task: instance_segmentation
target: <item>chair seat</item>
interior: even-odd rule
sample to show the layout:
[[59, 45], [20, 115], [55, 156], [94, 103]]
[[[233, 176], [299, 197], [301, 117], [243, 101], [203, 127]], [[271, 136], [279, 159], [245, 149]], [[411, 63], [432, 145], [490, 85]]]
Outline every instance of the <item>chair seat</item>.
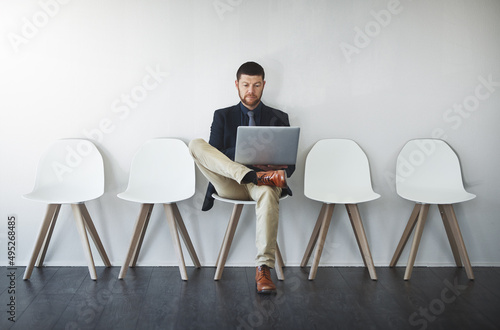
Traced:
[[[246, 204], [244, 205], [252, 204], [256, 204], [256, 201], [252, 200], [242, 200], [230, 199], [222, 197], [215, 193], [211, 196], [215, 199], [224, 202], [236, 204]], [[286, 199], [289, 196], [287, 195], [282, 195], [280, 198], [280, 200]]]
[[469, 193], [464, 190], [456, 190], [433, 188], [432, 190], [425, 188], [412, 187], [411, 189], [404, 187], [405, 188], [400, 187], [398, 190], [398, 195], [408, 200], [413, 201], [418, 203], [433, 204], [451, 204], [463, 202], [474, 199], [476, 195]]
[[308, 198], [321, 202], [329, 204], [356, 204], [371, 201], [380, 198], [380, 195], [372, 191], [351, 191], [345, 190], [342, 192], [329, 192], [323, 193], [319, 196], [315, 196], [314, 194], [309, 194]]
[[83, 202], [92, 200], [98, 198], [94, 192], [90, 192], [86, 193], [81, 191], [78, 191], [77, 188], [73, 189], [69, 189], [65, 187], [64, 189], [55, 188], [47, 187], [43, 187], [35, 190], [29, 193], [22, 196], [27, 199], [32, 200], [49, 204], [77, 204]]
[[[116, 196], [124, 200], [146, 204], [150, 204], [161, 203], [161, 204], [177, 202], [190, 198], [193, 194], [189, 191], [184, 194], [178, 191], [183, 187], [176, 187], [175, 190], [170, 187], [160, 187], [158, 190], [154, 187], [147, 187], [145, 186], [140, 189], [128, 190], [118, 194]], [[185, 195], [185, 198], [180, 197]]]

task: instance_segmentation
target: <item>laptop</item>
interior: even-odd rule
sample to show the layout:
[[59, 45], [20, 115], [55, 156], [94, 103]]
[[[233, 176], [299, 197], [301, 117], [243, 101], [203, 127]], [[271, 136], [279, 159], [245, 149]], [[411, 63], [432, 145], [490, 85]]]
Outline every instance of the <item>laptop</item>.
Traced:
[[248, 165], [295, 165], [297, 156], [300, 128], [296, 127], [256, 126], [239, 126], [237, 130], [237, 134], [235, 152], [235, 161], [241, 164]]

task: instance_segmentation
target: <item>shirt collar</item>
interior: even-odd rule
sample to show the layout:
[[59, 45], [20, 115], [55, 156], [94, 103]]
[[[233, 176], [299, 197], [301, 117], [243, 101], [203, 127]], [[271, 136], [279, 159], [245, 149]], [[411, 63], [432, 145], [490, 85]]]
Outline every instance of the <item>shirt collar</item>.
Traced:
[[260, 115], [262, 108], [263, 104], [261, 101], [258, 105], [254, 110], [249, 110], [240, 100], [240, 103], [239, 103], [241, 111], [247, 116], [248, 111], [253, 111], [255, 115], [255, 118], [260, 117]]

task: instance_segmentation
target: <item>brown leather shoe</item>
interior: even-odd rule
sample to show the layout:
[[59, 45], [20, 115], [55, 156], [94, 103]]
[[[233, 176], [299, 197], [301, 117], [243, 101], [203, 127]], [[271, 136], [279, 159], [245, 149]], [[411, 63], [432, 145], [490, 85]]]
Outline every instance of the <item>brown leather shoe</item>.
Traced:
[[277, 171], [268, 171], [256, 172], [257, 178], [257, 185], [264, 185], [275, 186], [281, 188], [286, 188], [287, 186], [286, 179], [286, 175], [284, 170], [279, 170]]
[[276, 287], [274, 283], [272, 282], [270, 269], [267, 265], [262, 265], [256, 268], [256, 274], [255, 281], [256, 279], [257, 292], [260, 293], [275, 293], [276, 291]]

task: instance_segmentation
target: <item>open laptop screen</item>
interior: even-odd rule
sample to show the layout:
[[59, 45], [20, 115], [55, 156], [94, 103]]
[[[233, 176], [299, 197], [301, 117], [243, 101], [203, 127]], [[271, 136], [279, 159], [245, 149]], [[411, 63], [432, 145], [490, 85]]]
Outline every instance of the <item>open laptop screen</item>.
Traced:
[[252, 126], [239, 126], [237, 132], [235, 156], [235, 161], [245, 165], [295, 165], [297, 156], [300, 128], [298, 127]]

